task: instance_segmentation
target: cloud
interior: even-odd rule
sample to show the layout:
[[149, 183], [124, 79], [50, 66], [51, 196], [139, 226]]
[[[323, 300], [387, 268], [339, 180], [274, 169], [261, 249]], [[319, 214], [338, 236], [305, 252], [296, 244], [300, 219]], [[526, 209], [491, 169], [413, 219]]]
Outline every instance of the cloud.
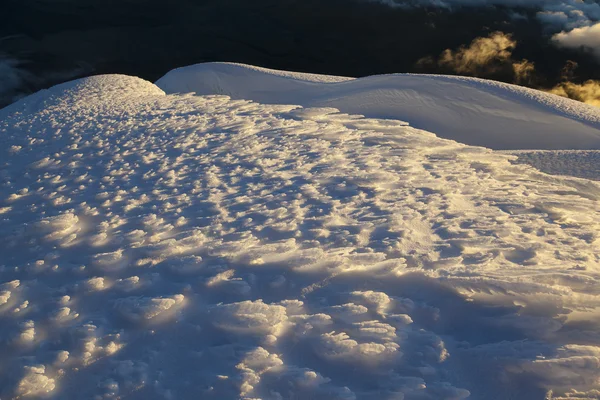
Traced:
[[572, 82], [577, 78], [575, 73], [579, 65], [574, 61], [568, 60], [562, 70], [561, 77], [563, 81], [558, 84], [551, 89], [546, 91], [557, 95], [586, 103], [600, 108], [600, 81], [590, 79], [582, 83], [576, 83]]
[[[462, 7], [481, 7], [500, 6], [504, 7], [508, 19], [513, 20], [527, 18], [527, 14], [534, 14], [537, 21], [543, 25], [546, 34], [552, 36], [552, 43], [559, 47], [574, 49], [581, 49], [594, 55], [600, 62], [600, 5], [597, 1], [587, 0], [366, 0], [374, 1], [391, 6], [407, 8], [432, 7], [450, 10]], [[508, 41], [504, 39], [502, 43], [497, 41], [496, 45], [500, 46]], [[517, 70], [523, 70], [518, 65]], [[507, 50], [506, 48], [498, 51]]]
[[538, 20], [552, 29], [559, 30], [569, 30], [581, 27], [590, 26], [600, 19], [600, 4], [578, 0], [570, 0], [572, 1], [561, 2], [555, 1], [542, 4], [543, 11], [537, 13]]
[[0, 53], [0, 105], [10, 103], [16, 100], [20, 97], [18, 94], [20, 88], [33, 78], [32, 76], [21, 68], [22, 62], [7, 55]]
[[565, 82], [561, 83], [549, 90], [550, 93], [580, 101], [595, 106], [600, 107], [600, 81], [594, 80], [589, 80], [580, 84], [569, 82]]
[[567, 32], [563, 31], [553, 36], [554, 43], [561, 47], [573, 49], [581, 49], [590, 52], [600, 61], [600, 23], [596, 23], [596, 24], [589, 26], [577, 28]]
[[[35, 61], [29, 58], [33, 53], [21, 52], [12, 53], [9, 51], [1, 50], [5, 47], [0, 47], [0, 108], [5, 106], [41, 89], [78, 77], [91, 74], [94, 70], [92, 66], [84, 62], [74, 61], [70, 65], [53, 69], [50, 67], [40, 69], [40, 61]], [[43, 60], [48, 60], [52, 58], [48, 54], [38, 55]], [[0, 38], [0, 45], [6, 40], [13, 37]], [[52, 66], [52, 61], [47, 63]]]
[[600, 20], [600, 4], [589, 0], [567, 0], [563, 1], [557, 0], [367, 0], [381, 3], [393, 7], [411, 8], [426, 7], [431, 7], [442, 8], [451, 10], [458, 7], [480, 7], [501, 6], [509, 8], [518, 8], [521, 10], [508, 10], [509, 16], [514, 19], [515, 14], [522, 15], [520, 11], [524, 8], [536, 11], [536, 18], [552, 32], [557, 32], [563, 30], [569, 31], [569, 30], [582, 27], [591, 26]]
[[[576, 62], [568, 60], [561, 73], [561, 81], [549, 90], [546, 85], [548, 81], [537, 75], [534, 63], [525, 59], [515, 59], [512, 54], [518, 43], [511, 35], [501, 32], [495, 32], [486, 37], [479, 37], [475, 39], [468, 45], [464, 45], [455, 50], [447, 49], [442, 52], [437, 59], [430, 57], [421, 58], [416, 65], [429, 72], [442, 72], [500, 80], [526, 86], [532, 87], [595, 106], [600, 107], [600, 81], [591, 79], [582, 82], [576, 79], [574, 72], [579, 66]], [[560, 47], [586, 51], [600, 61], [600, 22], [593, 25], [576, 28], [556, 34], [552, 38], [553, 42]], [[569, 17], [566, 13], [549, 11], [542, 14], [549, 21], [555, 19], [557, 24], [569, 24]], [[591, 11], [595, 10], [597, 5], [585, 4]]]
[[510, 36], [500, 32], [496, 32], [487, 37], [481, 37], [474, 39], [468, 47], [462, 47], [455, 51], [447, 49], [439, 56], [438, 63], [440, 66], [449, 67], [459, 73], [477, 74], [481, 68], [494, 68], [494, 64], [500, 64], [510, 59], [516, 43]]
[[513, 71], [515, 75], [514, 83], [525, 85], [531, 85], [535, 78], [535, 67], [533, 63], [525, 59], [512, 63]]
[[513, 82], [521, 84], [530, 84], [534, 78], [535, 68], [533, 63], [525, 59], [516, 61], [512, 57], [512, 53], [517, 44], [511, 35], [500, 32], [495, 32], [486, 37], [479, 37], [473, 40], [469, 46], [461, 46], [458, 50], [445, 49], [436, 61], [430, 58], [420, 59], [417, 64], [424, 65], [434, 63], [439, 67], [458, 74], [482, 77], [490, 77], [501, 76]]

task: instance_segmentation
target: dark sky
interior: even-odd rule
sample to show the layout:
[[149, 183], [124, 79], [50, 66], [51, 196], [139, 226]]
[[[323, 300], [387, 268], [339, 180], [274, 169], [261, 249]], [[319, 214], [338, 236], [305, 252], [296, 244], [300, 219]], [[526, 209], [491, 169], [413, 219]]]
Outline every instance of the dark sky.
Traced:
[[[274, 68], [351, 76], [398, 72], [454, 73], [452, 69], [435, 63], [425, 64], [417, 62], [425, 57], [435, 58], [445, 50], [468, 46], [475, 38], [487, 36], [496, 31], [511, 34], [517, 44], [513, 51], [514, 60], [527, 59], [535, 64], [536, 74], [529, 86], [551, 87], [562, 79], [564, 67], [569, 60], [577, 62], [577, 70], [569, 78], [579, 82], [600, 78], [595, 57], [577, 50], [561, 48], [552, 43], [548, 26], [536, 17], [541, 7], [520, 8], [500, 6], [436, 8], [424, 7], [394, 8], [373, 2], [354, 0], [99, 0], [4, 0], [0, 7], [3, 22], [0, 29], [0, 70], [12, 72], [0, 80], [0, 104], [6, 104], [17, 96], [63, 81], [90, 74], [121, 73], [139, 76], [154, 81], [172, 68], [207, 61], [236, 61]], [[515, 78], [500, 67], [479, 71], [484, 77], [511, 82]]]

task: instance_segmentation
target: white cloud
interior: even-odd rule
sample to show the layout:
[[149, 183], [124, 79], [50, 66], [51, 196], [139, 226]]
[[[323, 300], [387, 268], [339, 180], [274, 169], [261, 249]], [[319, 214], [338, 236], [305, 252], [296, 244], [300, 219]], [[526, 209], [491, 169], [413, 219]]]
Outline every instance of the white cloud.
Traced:
[[595, 25], [585, 27], [577, 28], [567, 32], [563, 31], [553, 36], [553, 41], [558, 45], [562, 47], [576, 49], [581, 48], [594, 54], [600, 60], [600, 23], [593, 24]]

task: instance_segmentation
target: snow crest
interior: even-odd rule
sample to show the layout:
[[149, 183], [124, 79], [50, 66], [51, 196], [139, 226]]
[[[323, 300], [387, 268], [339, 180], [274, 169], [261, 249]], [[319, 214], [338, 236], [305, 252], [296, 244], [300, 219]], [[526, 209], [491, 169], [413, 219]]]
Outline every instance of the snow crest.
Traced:
[[417, 128], [434, 132], [439, 136], [468, 144], [498, 149], [600, 149], [600, 109], [572, 100], [524, 87], [475, 78], [436, 75], [398, 74], [371, 76], [358, 79], [281, 71], [234, 63], [204, 63], [176, 69], [168, 73], [155, 83], [167, 93], [196, 93], [200, 95], [223, 94], [236, 99], [245, 99], [267, 104], [296, 104], [306, 107], [332, 107], [346, 113], [404, 121]]

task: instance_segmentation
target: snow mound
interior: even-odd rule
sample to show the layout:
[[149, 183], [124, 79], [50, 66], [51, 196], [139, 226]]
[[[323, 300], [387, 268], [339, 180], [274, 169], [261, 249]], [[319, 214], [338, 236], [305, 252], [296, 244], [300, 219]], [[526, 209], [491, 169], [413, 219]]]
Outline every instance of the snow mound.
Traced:
[[102, 76], [77, 81], [40, 92], [0, 112], [0, 398], [68, 399], [355, 399], [486, 399], [595, 398], [599, 390], [600, 318], [600, 184], [590, 180], [547, 175], [527, 165], [514, 164], [515, 156], [449, 141], [394, 120], [383, 120], [342, 113], [330, 107], [307, 108], [291, 105], [266, 105], [225, 96], [167, 95], [150, 83], [123, 76]]
[[[35, 112], [45, 109], [49, 111], [57, 106], [67, 112], [67, 105], [83, 101], [87, 103], [92, 99], [100, 100], [109, 98], [118, 103], [134, 98], [149, 96], [164, 95], [163, 91], [153, 84], [140, 78], [123, 75], [100, 75], [78, 79], [57, 85], [48, 90], [42, 90], [0, 110], [0, 119], [15, 112]], [[97, 106], [103, 106], [103, 102], [99, 102]]]
[[236, 99], [246, 99], [268, 104], [297, 104], [306, 107], [332, 107], [344, 112], [374, 118], [390, 118], [408, 122], [411, 126], [433, 132], [439, 136], [468, 144], [498, 149], [600, 149], [600, 109], [569, 99], [514, 85], [468, 77], [404, 74], [373, 76], [358, 79], [280, 71], [233, 63], [204, 63], [173, 70], [157, 81], [156, 85], [168, 93], [224, 94]]

